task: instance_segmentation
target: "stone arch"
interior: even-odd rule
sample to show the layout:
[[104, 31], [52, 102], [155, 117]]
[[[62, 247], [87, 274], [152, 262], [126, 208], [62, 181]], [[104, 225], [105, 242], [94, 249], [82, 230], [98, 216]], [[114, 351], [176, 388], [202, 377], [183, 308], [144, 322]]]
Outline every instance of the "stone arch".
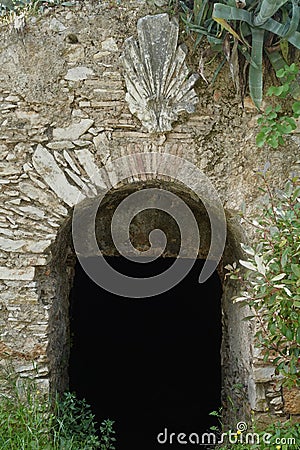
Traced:
[[[36, 279], [39, 302], [49, 307], [47, 335], [48, 344], [45, 355], [48, 363], [46, 379], [50, 382], [49, 389], [52, 393], [68, 389], [68, 362], [70, 341], [69, 330], [69, 295], [74, 274], [75, 256], [71, 236], [73, 207], [69, 206], [69, 212], [62, 221], [55, 240], [50, 247], [52, 257], [50, 262], [37, 270]], [[249, 405], [245, 400], [247, 396], [246, 388], [250, 371], [251, 331], [248, 324], [242, 321], [246, 313], [232, 304], [231, 300], [236, 288], [225, 276], [225, 265], [237, 260], [241, 256], [240, 243], [246, 237], [237, 220], [225, 211], [227, 223], [227, 236], [225, 249], [217, 268], [223, 287], [222, 310], [222, 320], [223, 340], [221, 349], [222, 369], [223, 402], [228, 420], [232, 419], [228, 397], [236, 403], [241, 418], [249, 415]], [[210, 244], [210, 221], [204, 206], [186, 186], [167, 177], [150, 174], [137, 177], [135, 169], [130, 169], [133, 175], [112, 187], [103, 199], [97, 215], [96, 232], [102, 253], [109, 256], [117, 255], [110, 235], [107, 231], [116, 205], [133, 192], [154, 187], [170, 191], [182, 198], [192, 211], [201, 230], [201, 246], [197, 257], [204, 259], [208, 256]], [[134, 227], [140, 233], [132, 232], [133, 244], [143, 250], [148, 247], [148, 236], [150, 231], [164, 224], [164, 217], [156, 213], [155, 217], [137, 220]], [[168, 237], [173, 237], [173, 241], [166, 248], [164, 256], [176, 257], [179, 236], [175, 226], [166, 225], [169, 229]], [[85, 197], [79, 205], [79, 210], [85, 215], [94, 195], [92, 187], [91, 197]], [[49, 169], [47, 174], [50, 187], [58, 172], [56, 168], [49, 179]], [[243, 386], [242, 391], [231, 393], [234, 384]], [[154, 153], [152, 157], [154, 168], [159, 159]], [[42, 165], [38, 163], [35, 154], [35, 166], [41, 171]], [[64, 203], [71, 200], [64, 191]], [[103, 173], [93, 167], [93, 173]], [[140, 164], [142, 159], [133, 160]], [[92, 157], [87, 153], [87, 158]]]

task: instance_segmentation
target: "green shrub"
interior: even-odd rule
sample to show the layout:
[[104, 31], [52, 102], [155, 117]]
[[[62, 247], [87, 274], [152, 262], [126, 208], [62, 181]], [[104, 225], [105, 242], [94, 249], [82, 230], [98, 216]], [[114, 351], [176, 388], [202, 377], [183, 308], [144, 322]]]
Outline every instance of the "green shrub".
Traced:
[[113, 426], [114, 422], [110, 420], [105, 420], [101, 423], [99, 436], [96, 423], [90, 407], [85, 400], [78, 400], [74, 393], [66, 392], [61, 397], [57, 396], [54, 402], [50, 402], [38, 391], [34, 380], [19, 377], [10, 367], [1, 376], [2, 385], [7, 394], [2, 394], [0, 398], [0, 450], [94, 450], [98, 449], [105, 450], [114, 450], [113, 442], [115, 442]]
[[[263, 193], [262, 206], [255, 219], [249, 222], [255, 227], [255, 243], [251, 246], [242, 243], [242, 248], [247, 256], [247, 260], [240, 260], [240, 264], [247, 270], [245, 272], [235, 265], [228, 265], [227, 268], [232, 279], [238, 279], [242, 286], [243, 292], [233, 300], [238, 304], [251, 306], [252, 315], [247, 318], [256, 320], [258, 327], [255, 337], [257, 346], [262, 349], [265, 361], [270, 361], [276, 366], [276, 372], [284, 376], [285, 384], [292, 386], [300, 386], [299, 368], [300, 348], [300, 197], [300, 180], [296, 176], [287, 181], [283, 189], [274, 191], [270, 188], [267, 176], [267, 166], [259, 175], [265, 186], [261, 188]], [[244, 211], [242, 215], [245, 220], [249, 221]]]
[[[287, 114], [282, 111], [282, 107], [279, 103], [275, 107], [269, 106], [267, 107], [263, 115], [258, 118], [258, 123], [260, 126], [260, 130], [256, 137], [256, 143], [260, 148], [265, 144], [267, 144], [274, 148], [285, 143], [284, 136], [290, 133], [297, 128], [296, 120], [300, 115], [300, 100], [295, 100], [291, 105], [290, 111]], [[294, 63], [289, 66], [287, 65], [283, 68], [277, 71], [277, 76], [283, 83], [279, 86], [272, 86], [268, 89], [267, 94], [269, 96], [274, 96], [283, 99], [299, 98], [299, 91], [298, 74], [299, 70], [296, 64]]]
[[116, 433], [114, 432], [113, 427], [114, 421], [112, 421], [108, 419], [106, 419], [101, 423], [100, 430], [101, 431], [100, 448], [102, 450], [114, 450], [115, 448], [113, 444], [116, 440], [113, 435]]
[[80, 400], [76, 398], [75, 394], [69, 392], [65, 392], [60, 399], [58, 396], [56, 403], [56, 409], [53, 424], [53, 432], [55, 448], [82, 449], [86, 450], [99, 448], [100, 441], [97, 435], [97, 427], [90, 407], [85, 400]]

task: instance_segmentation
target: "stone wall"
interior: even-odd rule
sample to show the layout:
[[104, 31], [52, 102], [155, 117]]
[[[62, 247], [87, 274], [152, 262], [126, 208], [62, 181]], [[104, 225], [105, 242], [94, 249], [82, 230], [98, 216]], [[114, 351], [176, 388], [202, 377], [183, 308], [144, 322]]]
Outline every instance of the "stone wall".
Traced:
[[[141, 0], [133, 0], [117, 6], [115, 2], [78, 2], [73, 8], [55, 7], [40, 17], [28, 17], [26, 28], [19, 34], [2, 25], [0, 47], [0, 171], [1, 175], [0, 212], [0, 353], [3, 362], [9, 359], [21, 376], [34, 376], [46, 392], [66, 389], [68, 384], [67, 373], [69, 343], [68, 298], [73, 276], [75, 259], [71, 238], [72, 211], [82, 190], [96, 193], [109, 187], [109, 182], [99, 176], [95, 188], [95, 172], [118, 157], [140, 153], [160, 154], [165, 153], [185, 158], [201, 170], [213, 184], [222, 202], [227, 217], [228, 235], [226, 249], [218, 270], [224, 285], [223, 312], [223, 398], [230, 411], [229, 396], [236, 403], [240, 420], [249, 415], [251, 408], [266, 421], [270, 412], [281, 417], [300, 414], [298, 392], [287, 392], [283, 398], [280, 383], [272, 368], [263, 363], [252, 344], [251, 324], [240, 321], [248, 313], [232, 304], [231, 297], [237, 288], [224, 279], [224, 265], [237, 259], [240, 254], [240, 241], [246, 238], [237, 217], [239, 206], [244, 199], [250, 209], [255, 207], [260, 196], [254, 172], [270, 160], [273, 183], [279, 185], [297, 166], [299, 147], [292, 139], [283, 150], [258, 149], [255, 145], [256, 111], [250, 107], [244, 109], [235, 95], [227, 68], [213, 86], [209, 88], [201, 78], [194, 87], [199, 98], [195, 113], [181, 115], [169, 132], [150, 135], [130, 112], [125, 98], [126, 90], [123, 67], [120, 59], [126, 38], [136, 34], [137, 18], [158, 12]], [[148, 179], [133, 177], [115, 188], [108, 201], [113, 205], [135, 187], [164, 186], [180, 195], [195, 212], [199, 226], [203, 229], [203, 244], [201, 257], [206, 256], [209, 239], [209, 225], [202, 206], [191, 198], [178, 184], [153, 176]], [[104, 233], [110, 210], [103, 207], [98, 220], [101, 246], [105, 254], [114, 253], [113, 246]], [[133, 239], [142, 248], [149, 230], [149, 221], [143, 219], [135, 229], [141, 231], [142, 238], [133, 231]], [[193, 72], [197, 70], [200, 54], [189, 52], [188, 63]], [[107, 173], [108, 179], [112, 184], [113, 174]], [[186, 38], [181, 33], [180, 41]]]

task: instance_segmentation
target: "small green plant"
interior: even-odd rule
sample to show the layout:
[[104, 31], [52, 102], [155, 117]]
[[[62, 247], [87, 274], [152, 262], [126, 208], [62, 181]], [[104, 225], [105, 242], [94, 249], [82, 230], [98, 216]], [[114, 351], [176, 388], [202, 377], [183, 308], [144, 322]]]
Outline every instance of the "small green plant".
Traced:
[[[285, 143], [284, 138], [287, 135], [297, 128], [296, 120], [300, 115], [300, 100], [295, 100], [291, 106], [291, 110], [287, 116], [282, 110], [282, 106], [278, 104], [275, 107], [271, 106], [266, 107], [265, 113], [258, 118], [258, 123], [260, 126], [260, 130], [256, 137], [256, 143], [259, 148], [266, 144], [274, 148]], [[296, 64], [294, 63], [289, 66], [287, 65], [283, 68], [277, 71], [276, 75], [283, 83], [279, 86], [272, 86], [268, 89], [267, 94], [269, 96], [275, 96], [283, 99], [292, 98], [294, 95], [295, 87], [298, 88], [298, 74], [299, 70]]]
[[180, 10], [179, 0], [148, 0], [149, 4], [157, 6], [161, 12], [166, 12], [171, 16], [173, 16], [179, 12]]
[[300, 443], [300, 424], [287, 420], [283, 423], [279, 421], [271, 424], [263, 428], [258, 426], [254, 414], [248, 424], [237, 419], [236, 422], [230, 430], [222, 425], [222, 410], [210, 412], [210, 415], [216, 416], [220, 423], [220, 428], [216, 427], [211, 427], [211, 429], [218, 438], [218, 443], [214, 448], [217, 450], [232, 450], [233, 448], [237, 450], [282, 450], [299, 449]]
[[24, 31], [26, 24], [26, 20], [28, 16], [38, 15], [39, 13], [43, 12], [46, 8], [50, 8], [58, 5], [63, 6], [75, 6], [75, 1], [51, 0], [0, 0], [0, 24], [2, 23], [8, 25], [17, 32], [21, 33]]
[[266, 430], [267, 433], [271, 434], [270, 442], [277, 448], [281, 450], [285, 450], [296, 449], [300, 447], [300, 423], [293, 423], [290, 419], [284, 423], [279, 422], [269, 425]]
[[300, 441], [300, 424], [294, 424], [288, 421], [284, 423], [279, 422], [269, 426], [263, 430], [258, 429], [254, 426], [249, 430], [242, 432], [240, 430], [236, 430], [236, 432], [231, 434], [230, 441], [232, 442], [225, 442], [216, 446], [216, 450], [232, 450], [233, 448], [237, 450], [264, 450], [268, 449], [281, 450], [299, 449]]
[[110, 420], [104, 420], [100, 427], [100, 434], [90, 407], [85, 400], [78, 399], [74, 393], [67, 392], [56, 398], [54, 402], [47, 401], [47, 398], [38, 391], [35, 381], [27, 378], [21, 378], [10, 365], [0, 370], [1, 386], [6, 394], [2, 393], [0, 397], [0, 450], [94, 450], [98, 449], [105, 450], [114, 450], [113, 442], [115, 442], [113, 426], [114, 422]]
[[30, 9], [36, 11], [41, 10], [45, 7], [60, 5], [65, 6], [73, 6], [74, 2], [70, 1], [56, 0], [0, 0], [0, 14], [3, 15], [10, 11], [11, 12], [16, 11], [14, 12], [19, 12], [26, 9]]
[[[247, 270], [242, 271], [236, 264], [227, 266], [230, 278], [239, 280], [242, 286], [242, 293], [233, 300], [241, 305], [248, 305], [251, 309], [252, 315], [246, 318], [257, 322], [256, 345], [261, 348], [264, 355], [264, 360], [273, 363], [276, 368], [276, 373], [283, 375], [285, 384], [289, 386], [300, 386], [299, 360], [300, 356], [300, 266], [299, 262], [300, 252], [300, 181], [298, 177], [293, 177], [287, 181], [283, 189], [275, 191], [271, 190], [267, 177], [268, 164], [265, 169], [258, 174], [265, 185], [261, 189], [263, 193], [263, 204], [255, 219], [249, 222], [255, 227], [255, 245], [251, 246], [242, 243], [242, 248], [247, 256], [247, 260], [240, 260], [240, 264]], [[244, 210], [242, 214], [243, 219], [249, 221]]]
[[85, 400], [78, 399], [74, 393], [67, 392], [62, 395], [62, 397], [57, 399], [56, 405], [55, 418], [53, 425], [54, 445], [59, 448], [82, 449], [99, 449], [100, 441], [97, 435], [97, 427], [90, 407]]
[[29, 449], [36, 450], [42, 448], [46, 450], [51, 449], [50, 443], [51, 439], [51, 430], [54, 417], [51, 412], [49, 403], [41, 395], [33, 381], [21, 378], [18, 374], [16, 374], [10, 364], [2, 368], [0, 376], [2, 392], [0, 398], [0, 446], [1, 450]]
[[114, 421], [112, 421], [108, 419], [106, 419], [101, 423], [100, 430], [101, 431], [100, 448], [102, 450], [115, 450], [115, 448], [113, 444], [116, 440], [114, 436], [115, 432], [113, 428]]

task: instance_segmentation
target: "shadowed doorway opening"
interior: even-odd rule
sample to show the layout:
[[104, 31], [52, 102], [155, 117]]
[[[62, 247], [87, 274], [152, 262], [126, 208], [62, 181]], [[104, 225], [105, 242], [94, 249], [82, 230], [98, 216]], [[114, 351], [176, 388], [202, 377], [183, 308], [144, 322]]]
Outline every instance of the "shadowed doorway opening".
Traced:
[[[176, 443], [170, 444], [170, 433], [196, 433], [201, 437], [213, 425], [219, 425], [216, 418], [208, 415], [221, 407], [221, 357], [220, 353], [222, 333], [221, 320], [221, 305], [222, 287], [217, 271], [202, 285], [197, 282], [204, 261], [199, 259], [185, 278], [168, 292], [152, 297], [140, 299], [121, 297], [103, 290], [92, 281], [77, 262], [74, 281], [70, 296], [71, 351], [69, 366], [70, 389], [90, 404], [98, 422], [108, 418], [115, 421], [116, 450], [129, 450], [136, 448], [147, 450], [166, 448], [175, 449]], [[133, 263], [122, 257], [106, 257], [109, 264], [120, 272], [132, 277], [149, 277], [160, 273], [175, 263], [173, 258], [160, 258], [150, 263]], [[167, 440], [163, 445], [156, 440], [159, 433], [161, 442], [167, 435]], [[185, 445], [186, 449], [195, 445]], [[177, 443], [178, 449], [183, 447]]]

